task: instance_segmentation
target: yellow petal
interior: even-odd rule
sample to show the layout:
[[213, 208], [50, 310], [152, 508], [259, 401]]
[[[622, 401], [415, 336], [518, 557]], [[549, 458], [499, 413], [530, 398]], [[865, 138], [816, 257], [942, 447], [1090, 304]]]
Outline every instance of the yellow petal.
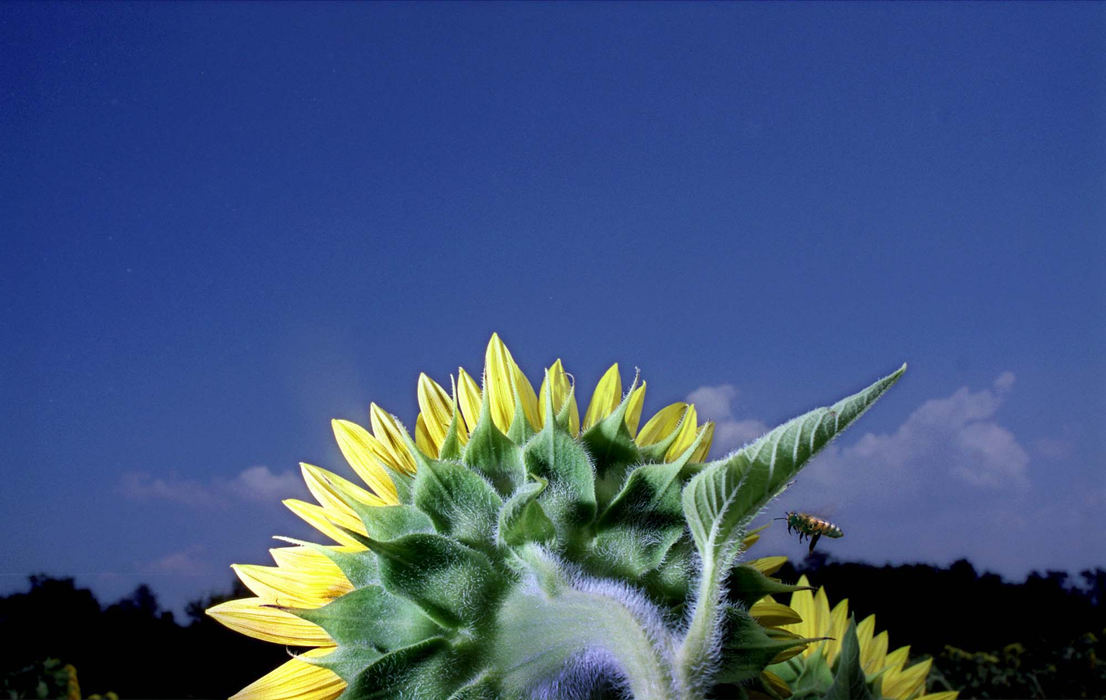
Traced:
[[678, 402], [665, 407], [651, 418], [642, 428], [636, 440], [639, 445], [647, 445], [661, 442], [675, 430], [687, 408], [687, 403]]
[[896, 673], [900, 671], [908, 659], [910, 646], [909, 645], [897, 649], [887, 654], [883, 666], [885, 673]]
[[[816, 625], [817, 621], [813, 595], [810, 590], [800, 590], [792, 593], [790, 605], [802, 618], [802, 622], [783, 627], [803, 638], [811, 638], [821, 636], [818, 632]], [[804, 574], [798, 581], [798, 585], [805, 586], [809, 585]], [[811, 645], [804, 654], [809, 655], [819, 645]]]
[[537, 397], [531, 385], [497, 334], [493, 333], [486, 350], [485, 361], [485, 390], [489, 392], [490, 407], [493, 420], [502, 432], [506, 433], [514, 419], [516, 393], [521, 402], [524, 416], [533, 428], [540, 428], [540, 415], [538, 409]]
[[385, 449], [389, 458], [383, 461], [394, 469], [411, 474], [415, 474], [416, 468], [414, 459], [408, 451], [403, 436], [404, 431], [395, 418], [383, 410], [373, 402], [370, 406], [370, 420], [374, 436]]
[[766, 687], [776, 694], [777, 697], [789, 697], [792, 693], [790, 686], [779, 676], [769, 671], [765, 670], [760, 673], [760, 678]]
[[882, 692], [885, 697], [896, 698], [908, 698], [924, 689], [925, 680], [932, 664], [932, 659], [926, 659], [904, 670], [891, 672], [885, 675], [882, 681]]
[[307, 608], [319, 608], [350, 591], [354, 588], [339, 570], [337, 577], [329, 572], [323, 573], [316, 571], [292, 570], [266, 566], [233, 564], [232, 568], [246, 587], [267, 603], [284, 607]]
[[882, 669], [885, 660], [888, 643], [888, 635], [885, 630], [876, 635], [866, 647], [861, 646], [861, 664], [867, 675], [875, 675]]
[[[329, 557], [313, 548], [304, 546], [270, 548], [270, 554], [278, 566], [284, 569], [309, 572], [321, 576], [326, 576], [331, 578], [340, 577], [344, 578], [342, 571]], [[364, 551], [365, 547], [359, 545], [355, 547], [344, 546], [332, 548], [338, 551], [352, 552], [357, 551]]]
[[698, 432], [697, 417], [697, 413], [694, 405], [689, 405], [684, 413], [677, 437], [667, 451], [665, 456], [665, 460], [671, 462], [679, 458], [695, 441]]
[[332, 420], [332, 427], [339, 449], [351, 467], [364, 482], [382, 499], [389, 504], [398, 504], [399, 502], [394, 483], [380, 462], [387, 454], [386, 449], [366, 429], [355, 423], [344, 420]]
[[[244, 688], [233, 696], [230, 700], [332, 700], [340, 695], [345, 689], [347, 684], [331, 671], [298, 658], [293, 658]], [[300, 656], [310, 658], [324, 656], [332, 652], [334, 647], [324, 647], [311, 650]]]
[[791, 607], [777, 603], [762, 600], [753, 604], [749, 609], [749, 613], [762, 627], [770, 627], [794, 624], [802, 621], [801, 616]]
[[788, 557], [782, 556], [773, 556], [755, 559], [744, 562], [745, 564], [757, 569], [761, 574], [770, 575], [774, 573], [786, 563]]
[[713, 436], [715, 429], [715, 424], [712, 422], [707, 422], [702, 426], [701, 431], [703, 434], [699, 445], [693, 453], [690, 459], [691, 462], [703, 462], [706, 458], [712, 444]]
[[569, 402], [569, 430], [572, 435], [577, 435], [580, 430], [580, 419], [571, 381], [563, 368], [561, 360], [557, 359], [547, 371], [539, 393], [539, 406], [542, 426], [550, 419], [546, 414], [546, 398], [550, 390], [550, 382], [552, 387], [551, 403], [555, 414], [559, 414], [565, 406], [566, 401]]
[[479, 420], [482, 401], [482, 394], [478, 384], [463, 368], [458, 368], [458, 403], [469, 433], [474, 430]]
[[[362, 534], [367, 534], [360, 518], [353, 509], [344, 502], [340, 496], [335, 483], [340, 477], [312, 465], [301, 463], [301, 472], [309, 490], [326, 512], [326, 517], [334, 524], [347, 529], [356, 531]], [[362, 489], [362, 493], [367, 495], [375, 501], [374, 505], [383, 505], [382, 501]], [[347, 482], [348, 486], [358, 488], [354, 485]]]
[[425, 414], [421, 413], [416, 417], [415, 436], [415, 440], [417, 448], [428, 456], [434, 458], [438, 457], [440, 448], [438, 444], [434, 442], [428, 431], [424, 417]]
[[252, 637], [276, 643], [298, 646], [318, 646], [333, 645], [333, 641], [321, 627], [287, 612], [266, 605], [262, 598], [247, 598], [225, 602], [210, 608], [206, 612], [221, 623], [234, 630]]
[[636, 436], [640, 422], [644, 401], [646, 387], [646, 383], [642, 381], [642, 384], [631, 392], [628, 399], [628, 404], [625, 419], [625, 423], [629, 432], [632, 437]]
[[322, 533], [340, 544], [350, 546], [360, 546], [358, 540], [335, 525], [329, 520], [327, 512], [324, 508], [295, 499], [287, 499], [282, 502], [292, 511]]
[[832, 665], [841, 648], [842, 640], [847, 628], [848, 620], [848, 599], [844, 599], [838, 603], [828, 615], [828, 624], [829, 628], [825, 636], [832, 637], [825, 644], [824, 652], [827, 662]]
[[857, 625], [858, 649], [863, 650], [869, 646], [874, 635], [875, 627], [875, 615], [869, 615]]
[[943, 691], [941, 692], [922, 695], [914, 700], [957, 700], [959, 691]]
[[[450, 396], [444, 389], [425, 374], [420, 374], [417, 389], [418, 402], [427, 432], [433, 444], [439, 448], [444, 441], [453, 419], [453, 402]], [[458, 436], [462, 443], [467, 436], [462, 421], [458, 421]]]
[[618, 364], [614, 363], [600, 379], [594, 391], [583, 421], [582, 429], [586, 430], [600, 422], [614, 411], [622, 400], [622, 387]]

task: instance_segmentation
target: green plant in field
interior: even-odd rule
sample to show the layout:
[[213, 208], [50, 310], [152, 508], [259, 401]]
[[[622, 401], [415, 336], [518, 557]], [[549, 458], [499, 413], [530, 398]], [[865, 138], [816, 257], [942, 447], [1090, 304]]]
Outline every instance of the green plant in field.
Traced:
[[[767, 595], [796, 591], [740, 559], [750, 539], [749, 523], [796, 475], [806, 462], [895, 383], [906, 367], [833, 405], [796, 417], [724, 459], [704, 463], [714, 426], [698, 424], [695, 407], [680, 403], [665, 407], [639, 428], [646, 385], [635, 382], [624, 395], [617, 364], [602, 377], [581, 420], [571, 380], [558, 361], [549, 368], [537, 393], [495, 335], [487, 349], [482, 389], [462, 368], [452, 393], [421, 375], [413, 436], [375, 404], [370, 408], [371, 431], [348, 421], [333, 422], [339, 448], [367, 489], [322, 468], [303, 464], [304, 479], [319, 505], [287, 500], [288, 507], [334, 541], [325, 545], [299, 541], [272, 550], [277, 567], [236, 565], [237, 574], [258, 597], [221, 604], [207, 611], [229, 627], [268, 641], [309, 649], [240, 692], [240, 698], [552, 698], [624, 696], [662, 700], [706, 698], [720, 690], [740, 696], [787, 693], [764, 669], [802, 649], [811, 640], [779, 629], [781, 623], [800, 619], [784, 605], [760, 602]], [[846, 635], [829, 697], [843, 697], [864, 673]]]

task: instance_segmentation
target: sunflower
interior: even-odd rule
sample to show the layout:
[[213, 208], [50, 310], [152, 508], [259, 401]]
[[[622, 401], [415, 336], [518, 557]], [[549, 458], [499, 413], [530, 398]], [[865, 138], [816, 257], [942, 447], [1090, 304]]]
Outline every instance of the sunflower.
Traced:
[[[820, 642], [811, 644], [791, 659], [773, 667], [773, 672], [786, 680], [793, 680], [803, 674], [808, 664], [824, 664], [828, 669], [838, 659], [849, 622], [848, 599], [844, 599], [831, 608], [824, 586], [812, 593], [805, 575], [799, 578], [798, 585], [805, 588], [791, 593], [790, 607], [803, 619], [782, 628], [802, 637], [812, 639], [825, 638]], [[899, 700], [956, 700], [959, 691], [949, 691], [925, 694], [925, 681], [933, 662], [929, 658], [906, 667], [910, 646], [900, 647], [888, 653], [888, 634], [885, 630], [875, 634], [875, 615], [870, 615], [855, 626], [860, 655], [860, 665], [869, 683], [878, 679], [881, 697]], [[807, 672], [808, 677], [818, 675]]]
[[[332, 558], [317, 548], [299, 544], [269, 550], [277, 566], [232, 564], [233, 571], [256, 597], [226, 602], [210, 608], [207, 613], [232, 630], [266, 641], [309, 649], [243, 689], [233, 698], [329, 700], [340, 695], [348, 685], [335, 672], [309, 662], [333, 652], [337, 645], [322, 627], [290, 612], [288, 608], [319, 609], [355, 588]], [[325, 547], [338, 554], [356, 553], [367, 549], [356, 535], [367, 536], [366, 526], [347, 501], [351, 497], [370, 507], [400, 505], [394, 475], [414, 475], [417, 463], [398, 420], [374, 403], [369, 408], [369, 429], [349, 420], [333, 419], [332, 426], [337, 444], [349, 466], [368, 489], [318, 466], [300, 463], [303, 478], [317, 505], [291, 498], [283, 502], [294, 513], [333, 541]], [[494, 333], [486, 349], [484, 379], [490, 417], [499, 431], [507, 434], [519, 410], [533, 430], [540, 430], [550, 418], [547, 405], [567, 413], [568, 432], [576, 437], [610, 416], [623, 402], [623, 385], [617, 362], [601, 376], [581, 421], [571, 379], [558, 358], [549, 369], [537, 394], [498, 335]], [[425, 455], [437, 458], [452, 426], [462, 446], [479, 423], [485, 396], [477, 382], [464, 368], [459, 368], [453, 395], [424, 373], [418, 377], [417, 396], [420, 411], [415, 422], [415, 445]], [[664, 407], [639, 428], [647, 383], [633, 387], [626, 398], [624, 425], [639, 447], [663, 446], [663, 461], [672, 462], [695, 444], [690, 461], [701, 462], [710, 449], [714, 426], [710, 421], [699, 425], [695, 405], [679, 402]]]
[[801, 651], [808, 640], [783, 628], [801, 619], [795, 611], [763, 597], [796, 589], [768, 578], [783, 558], [737, 562], [758, 534], [748, 524], [814, 455], [897, 381], [902, 369], [851, 396], [793, 419], [723, 459], [705, 463], [715, 426], [699, 422], [695, 407], [682, 401], [665, 407], [641, 424], [646, 385], [635, 380], [625, 392], [617, 363], [602, 375], [583, 413], [576, 403], [574, 383], [559, 359], [548, 368], [537, 392], [496, 334], [487, 345], [481, 385], [461, 367], [448, 390], [422, 373], [417, 382], [418, 415], [409, 433], [394, 416], [372, 403], [367, 426], [343, 419], [331, 422], [337, 444], [356, 480], [308, 463], [300, 467], [314, 503], [289, 498], [284, 504], [331, 541], [324, 544], [277, 537], [287, 545], [270, 549], [275, 566], [236, 564], [232, 569], [255, 596], [214, 606], [206, 612], [235, 631], [300, 650], [284, 664], [240, 691], [237, 698], [448, 698], [455, 700], [599, 694], [685, 700], [716, 694], [713, 689], [757, 684], [784, 688], [764, 667]]

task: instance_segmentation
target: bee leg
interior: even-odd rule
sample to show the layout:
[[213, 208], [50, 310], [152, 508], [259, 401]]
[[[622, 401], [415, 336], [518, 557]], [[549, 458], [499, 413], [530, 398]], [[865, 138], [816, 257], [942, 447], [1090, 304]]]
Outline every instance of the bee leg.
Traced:
[[821, 535], [820, 533], [813, 535], [810, 540], [809, 553], [813, 553], [816, 543], [820, 539]]

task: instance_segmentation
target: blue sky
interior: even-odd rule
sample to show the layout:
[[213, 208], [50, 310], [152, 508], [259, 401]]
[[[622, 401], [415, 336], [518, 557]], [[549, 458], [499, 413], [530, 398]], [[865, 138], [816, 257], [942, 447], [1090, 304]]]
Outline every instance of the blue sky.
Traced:
[[[825, 549], [844, 558], [945, 563], [962, 556], [1016, 579], [1031, 569], [1102, 566], [1106, 320], [1106, 8], [1097, 4], [211, 4], [6, 4], [0, 5], [0, 223], [3, 232], [0, 389], [6, 484], [0, 491], [0, 589], [18, 590], [32, 571], [72, 575], [110, 599], [147, 580], [171, 606], [229, 584], [232, 561], [264, 562], [272, 534], [309, 534], [279, 499], [304, 494], [295, 466], [301, 460], [341, 469], [328, 419], [365, 420], [370, 400], [412, 422], [420, 370], [445, 383], [459, 364], [478, 372], [489, 335], [497, 330], [532, 377], [560, 356], [587, 393], [612, 361], [650, 381], [647, 411], [691, 395], [719, 424], [719, 452], [815, 405], [832, 401], [909, 361], [906, 378], [772, 508], [825, 512], [847, 531]], [[762, 550], [799, 557], [806, 550], [776, 527]]]

